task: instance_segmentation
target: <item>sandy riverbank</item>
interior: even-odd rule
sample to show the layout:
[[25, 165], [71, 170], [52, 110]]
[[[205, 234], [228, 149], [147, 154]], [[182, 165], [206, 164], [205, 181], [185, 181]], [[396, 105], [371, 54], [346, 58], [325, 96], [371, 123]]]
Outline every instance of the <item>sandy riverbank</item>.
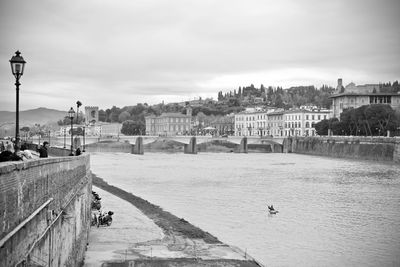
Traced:
[[[93, 185], [107, 192], [98, 190], [102, 198], [103, 207], [111, 209], [115, 212], [113, 223], [110, 227], [92, 228], [90, 233], [88, 250], [86, 256], [85, 266], [132, 266], [250, 266], [260, 266], [241, 250], [222, 243], [215, 237], [184, 220], [173, 215], [152, 204], [121, 189], [108, 184], [102, 179], [93, 174]], [[114, 204], [107, 206], [108, 198]], [[123, 213], [121, 217], [117, 213]]]

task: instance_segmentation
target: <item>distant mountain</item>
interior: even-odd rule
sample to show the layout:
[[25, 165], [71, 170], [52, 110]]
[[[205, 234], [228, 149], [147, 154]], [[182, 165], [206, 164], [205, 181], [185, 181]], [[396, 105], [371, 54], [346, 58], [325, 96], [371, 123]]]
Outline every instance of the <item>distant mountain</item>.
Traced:
[[[39, 124], [54, 123], [61, 119], [61, 120], [67, 115], [65, 111], [62, 111], [40, 107], [40, 108], [22, 111], [20, 111], [19, 122], [20, 120], [20, 126], [29, 125]], [[8, 122], [15, 123], [15, 112], [4, 111], [0, 111], [0, 125]]]

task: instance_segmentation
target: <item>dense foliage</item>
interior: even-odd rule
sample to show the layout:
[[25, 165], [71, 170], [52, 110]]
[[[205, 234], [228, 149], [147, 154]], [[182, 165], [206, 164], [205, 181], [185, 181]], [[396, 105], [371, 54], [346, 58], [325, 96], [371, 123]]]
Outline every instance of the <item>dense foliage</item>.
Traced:
[[334, 118], [335, 119], [324, 120], [317, 123], [315, 127], [318, 135], [328, 135], [328, 129], [331, 129], [334, 135], [351, 135], [358, 136], [356, 135], [371, 136], [386, 136], [388, 131], [393, 133], [400, 125], [400, 114], [396, 113], [389, 105], [381, 104], [376, 104], [372, 105], [365, 105], [355, 109], [349, 109], [342, 112], [340, 117], [340, 121]]
[[145, 124], [139, 121], [127, 120], [122, 123], [121, 133], [125, 135], [143, 135], [145, 132]]

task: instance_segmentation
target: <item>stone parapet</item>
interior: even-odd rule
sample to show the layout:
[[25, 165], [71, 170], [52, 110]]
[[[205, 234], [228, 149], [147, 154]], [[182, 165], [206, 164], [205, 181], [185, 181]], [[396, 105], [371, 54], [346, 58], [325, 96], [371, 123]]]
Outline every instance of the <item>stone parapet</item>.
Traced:
[[339, 136], [337, 137], [290, 137], [284, 140], [284, 152], [325, 156], [329, 156], [343, 158], [352, 158], [378, 161], [399, 162], [400, 154], [400, 138], [374, 137], [343, 137]]
[[43, 266], [77, 266], [83, 259], [90, 221], [91, 179], [89, 155], [74, 157], [47, 158], [21, 162], [0, 162], [0, 266], [11, 266], [29, 264], [35, 264]]

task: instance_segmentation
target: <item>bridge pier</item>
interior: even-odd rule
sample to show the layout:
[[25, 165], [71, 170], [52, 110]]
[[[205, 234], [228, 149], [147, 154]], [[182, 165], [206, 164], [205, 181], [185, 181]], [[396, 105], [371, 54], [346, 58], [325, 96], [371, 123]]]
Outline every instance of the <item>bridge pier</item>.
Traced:
[[237, 153], [248, 153], [248, 146], [247, 137], [243, 137], [240, 144], [237, 149], [236, 152]]
[[191, 137], [190, 142], [189, 144], [185, 144], [184, 147], [184, 153], [187, 154], [197, 154], [197, 150], [196, 137]]
[[134, 154], [143, 155], [144, 153], [143, 142], [143, 138], [141, 137], [137, 137], [136, 140], [135, 145], [132, 146], [132, 150], [131, 153]]

